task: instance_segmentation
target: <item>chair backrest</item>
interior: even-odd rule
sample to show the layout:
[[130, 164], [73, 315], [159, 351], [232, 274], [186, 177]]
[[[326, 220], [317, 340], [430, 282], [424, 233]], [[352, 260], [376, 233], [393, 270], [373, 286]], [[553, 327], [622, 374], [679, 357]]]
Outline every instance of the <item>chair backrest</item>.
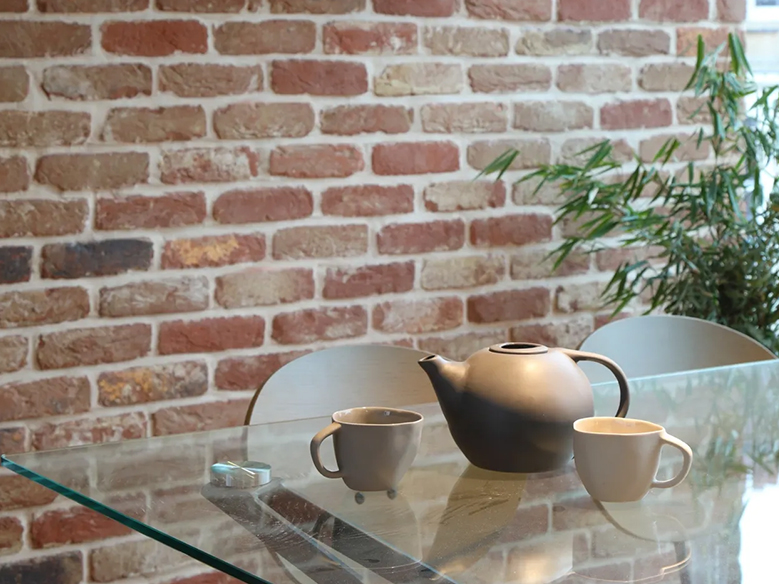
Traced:
[[[691, 317], [668, 315], [651, 315], [628, 318], [612, 322], [597, 330], [582, 343], [581, 350], [605, 355], [618, 363], [629, 378], [633, 378], [766, 360], [776, 359], [775, 355], [757, 341], [739, 332], [719, 324]], [[580, 363], [591, 382], [611, 381], [614, 377], [600, 365], [590, 363]]]
[[360, 345], [330, 348], [307, 354], [288, 363], [275, 372], [255, 394], [247, 413], [246, 424], [255, 424], [323, 416], [327, 416], [341, 409], [360, 406], [374, 406], [397, 407], [437, 401], [429, 379], [418, 364], [419, 360], [431, 353], [402, 347], [378, 345]]

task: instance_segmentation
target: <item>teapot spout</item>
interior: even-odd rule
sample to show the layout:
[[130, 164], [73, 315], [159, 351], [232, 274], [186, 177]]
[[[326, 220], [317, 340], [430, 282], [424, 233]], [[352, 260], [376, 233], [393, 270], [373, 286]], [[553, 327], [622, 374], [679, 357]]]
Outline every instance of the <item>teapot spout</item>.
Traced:
[[431, 355], [420, 360], [419, 364], [427, 374], [440, 403], [445, 410], [459, 405], [461, 393], [465, 390], [465, 381], [468, 364], [449, 360], [437, 355]]

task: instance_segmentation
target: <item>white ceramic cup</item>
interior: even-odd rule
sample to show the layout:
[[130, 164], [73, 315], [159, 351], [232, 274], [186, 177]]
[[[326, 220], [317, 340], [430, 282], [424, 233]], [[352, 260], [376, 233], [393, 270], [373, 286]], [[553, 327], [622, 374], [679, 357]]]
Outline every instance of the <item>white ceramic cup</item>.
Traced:
[[[575, 465], [580, 478], [587, 491], [594, 499], [605, 502], [620, 502], [637, 501], [644, 497], [651, 488], [670, 488], [682, 482], [689, 472], [692, 461], [692, 451], [686, 443], [666, 433], [662, 426], [643, 420], [609, 417], [591, 417], [579, 419], [574, 423], [573, 445]], [[664, 481], [654, 480], [659, 465], [662, 446], [667, 444], [679, 449], [684, 457], [681, 471], [674, 478]]]

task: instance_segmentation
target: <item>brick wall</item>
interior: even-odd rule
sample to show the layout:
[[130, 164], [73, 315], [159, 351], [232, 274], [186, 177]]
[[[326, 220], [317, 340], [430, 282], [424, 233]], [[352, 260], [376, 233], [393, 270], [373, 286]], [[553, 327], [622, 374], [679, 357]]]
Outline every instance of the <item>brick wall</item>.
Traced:
[[[689, 77], [696, 34], [716, 43], [744, 14], [742, 0], [150, 0], [0, 0], [0, 337], [0, 451], [15, 452], [240, 424], [253, 389], [283, 363], [312, 347], [355, 342], [399, 343], [462, 358], [479, 347], [510, 338], [574, 346], [602, 320], [596, 296], [618, 256], [572, 257], [553, 278], [541, 257], [568, 225], [552, 227], [552, 191], [532, 199], [527, 188], [471, 179], [510, 144], [522, 149], [509, 180], [546, 161], [574, 158], [581, 148], [604, 136], [620, 140], [620, 152], [650, 156], [660, 136], [684, 132], [691, 101], [676, 94]], [[135, 537], [82, 513], [58, 515], [70, 536], [52, 541], [36, 536], [54, 496], [22, 479], [5, 475], [0, 476], [0, 563], [60, 567], [68, 584], [91, 578], [81, 560], [107, 536]]]

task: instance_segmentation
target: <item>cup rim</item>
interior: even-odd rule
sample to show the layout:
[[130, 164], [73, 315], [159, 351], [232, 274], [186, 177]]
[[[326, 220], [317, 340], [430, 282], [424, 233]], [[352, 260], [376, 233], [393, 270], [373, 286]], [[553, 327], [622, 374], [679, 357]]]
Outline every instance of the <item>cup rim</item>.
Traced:
[[[422, 422], [424, 418], [420, 413], [410, 410], [389, 407], [375, 406], [363, 406], [359, 407], [348, 408], [334, 412], [332, 415], [332, 421], [342, 425], [350, 426], [373, 427], [393, 427], [411, 425]], [[338, 418], [356, 410], [390, 412], [401, 414], [412, 415], [416, 419], [400, 422], [396, 422], [384, 424], [375, 424], [347, 421]]]
[[[574, 422], [573, 427], [574, 431], [581, 434], [592, 435], [645, 436], [662, 432], [664, 431], [664, 427], [656, 423], [645, 420], [634, 418], [624, 418], [608, 416], [592, 416], [578, 419]], [[612, 423], [620, 424], [624, 422], [629, 422], [642, 425], [651, 428], [645, 431], [625, 433], [615, 432], [586, 430], [582, 428], [587, 422], [593, 422], [607, 420]]]

